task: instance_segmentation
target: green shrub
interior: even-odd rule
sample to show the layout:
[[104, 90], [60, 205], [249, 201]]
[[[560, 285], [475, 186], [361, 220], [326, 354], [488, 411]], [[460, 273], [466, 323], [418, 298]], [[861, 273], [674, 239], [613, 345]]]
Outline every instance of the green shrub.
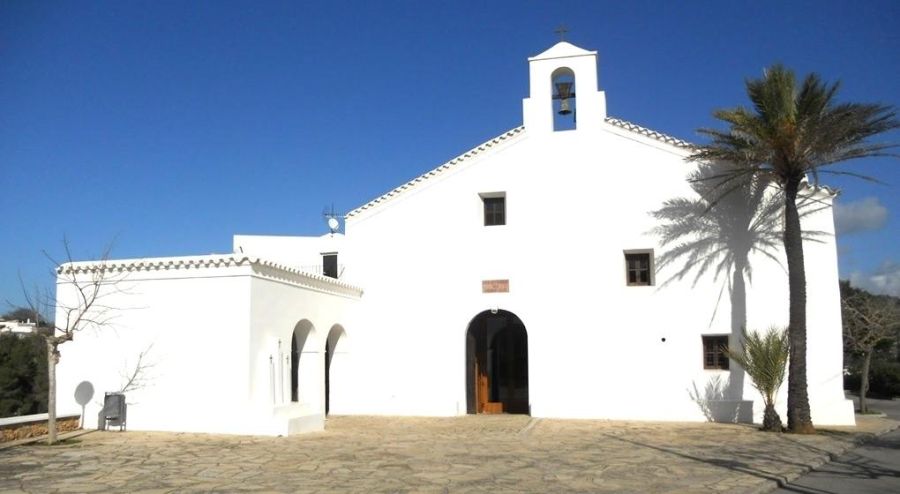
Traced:
[[870, 375], [870, 394], [875, 397], [890, 399], [896, 396], [900, 396], [900, 363], [887, 361], [873, 361], [871, 366]]
[[43, 338], [34, 334], [21, 336], [8, 333], [0, 334], [0, 417], [26, 415], [47, 412], [47, 352]]

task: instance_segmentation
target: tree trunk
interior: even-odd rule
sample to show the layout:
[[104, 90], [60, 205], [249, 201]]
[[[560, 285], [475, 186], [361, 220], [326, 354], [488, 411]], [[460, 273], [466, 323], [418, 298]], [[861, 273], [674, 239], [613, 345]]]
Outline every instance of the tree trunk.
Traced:
[[812, 423], [808, 397], [806, 367], [806, 285], [801, 226], [796, 201], [802, 176], [789, 178], [785, 185], [785, 209], [784, 246], [787, 259], [789, 282], [789, 334], [790, 346], [787, 411], [789, 432], [807, 434], [816, 433]]
[[764, 418], [762, 426], [762, 431], [777, 432], [782, 432], [783, 426], [780, 417], [775, 409], [774, 404], [770, 403], [767, 403], [764, 412]]
[[868, 412], [867, 401], [866, 397], [869, 387], [869, 374], [871, 359], [873, 351], [870, 349], [865, 352], [861, 374], [859, 397], [860, 407], [860, 413], [864, 414]]
[[57, 344], [47, 340], [48, 360], [48, 444], [53, 445], [57, 439], [56, 414], [56, 365], [58, 362], [59, 356]]

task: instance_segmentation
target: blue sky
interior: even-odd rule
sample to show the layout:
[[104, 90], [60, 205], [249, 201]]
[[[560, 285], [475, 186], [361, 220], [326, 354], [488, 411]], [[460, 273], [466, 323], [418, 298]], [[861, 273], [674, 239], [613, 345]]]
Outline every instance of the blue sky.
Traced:
[[[558, 41], [554, 28], [565, 22], [570, 42], [600, 52], [599, 82], [607, 94], [609, 114], [685, 139], [702, 142], [695, 129], [712, 125], [711, 110], [745, 103], [743, 81], [775, 62], [843, 82], [842, 99], [900, 105], [900, 3], [895, 1], [727, 2], [183, 2], [7, 2], [0, 3], [0, 187], [0, 301], [21, 302], [18, 273], [30, 283], [49, 284], [48, 265], [41, 250], [60, 256], [63, 235], [69, 237], [77, 258], [95, 257], [112, 238], [115, 258], [230, 252], [232, 234], [321, 234], [327, 230], [320, 213], [327, 206], [345, 212], [471, 147], [521, 123], [521, 99], [528, 95], [527, 59]], [[865, 286], [900, 292], [900, 161], [881, 159], [847, 165], [881, 178], [887, 186], [827, 176], [824, 181], [843, 190], [839, 244], [841, 274]]]

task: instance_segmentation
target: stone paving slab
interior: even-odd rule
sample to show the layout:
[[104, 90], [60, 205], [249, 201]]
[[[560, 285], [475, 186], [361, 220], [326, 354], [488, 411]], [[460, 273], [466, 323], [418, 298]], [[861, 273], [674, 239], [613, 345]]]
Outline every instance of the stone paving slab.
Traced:
[[789, 480], [876, 433], [894, 428], [899, 423], [884, 419], [860, 418], [860, 427], [806, 436], [763, 433], [747, 425], [619, 422], [535, 419], [525, 416], [470, 416], [451, 418], [330, 417], [326, 432], [282, 438], [139, 432], [93, 432], [60, 446], [27, 445], [0, 451], [0, 491], [40, 493], [98, 492], [258, 492], [656, 492], [663, 493], [718, 492], [752, 493], [772, 490], [778, 480]]

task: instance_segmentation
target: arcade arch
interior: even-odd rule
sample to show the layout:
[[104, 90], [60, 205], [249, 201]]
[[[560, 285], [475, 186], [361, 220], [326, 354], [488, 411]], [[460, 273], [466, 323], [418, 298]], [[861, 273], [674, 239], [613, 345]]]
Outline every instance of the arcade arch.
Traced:
[[293, 331], [291, 341], [291, 374], [291, 401], [302, 403], [315, 403], [317, 394], [321, 388], [318, 381], [317, 362], [319, 358], [318, 346], [316, 342], [316, 330], [310, 321], [303, 319], [296, 324]]

